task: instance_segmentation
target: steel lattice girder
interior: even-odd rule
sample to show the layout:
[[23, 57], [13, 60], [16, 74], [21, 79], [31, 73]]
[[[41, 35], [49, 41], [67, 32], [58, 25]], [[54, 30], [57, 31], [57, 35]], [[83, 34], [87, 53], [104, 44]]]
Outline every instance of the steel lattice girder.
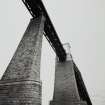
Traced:
[[59, 61], [63, 62], [64, 61], [66, 60], [66, 53], [61, 43], [57, 34], [51, 21], [45, 8], [41, 0], [22, 0], [25, 5], [29, 11], [33, 18], [39, 17], [40, 15], [44, 15], [44, 16], [46, 19], [44, 29], [44, 34], [47, 39], [51, 45], [55, 52], [58, 57]]

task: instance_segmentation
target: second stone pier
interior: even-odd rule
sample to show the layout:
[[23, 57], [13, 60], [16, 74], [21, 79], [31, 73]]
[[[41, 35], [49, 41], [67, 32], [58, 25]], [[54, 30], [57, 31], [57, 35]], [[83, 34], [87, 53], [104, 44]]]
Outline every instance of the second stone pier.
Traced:
[[55, 74], [55, 79], [54, 90], [54, 94], [53, 99], [50, 103], [50, 105], [87, 105], [87, 103], [86, 102], [81, 100], [79, 95], [76, 79], [75, 74], [73, 61], [72, 57], [70, 53], [70, 49], [69, 44], [66, 44], [65, 46], [64, 44], [64, 48], [66, 46], [66, 50], [65, 48], [67, 54], [67, 58], [65, 62], [60, 62], [57, 60], [56, 59]]

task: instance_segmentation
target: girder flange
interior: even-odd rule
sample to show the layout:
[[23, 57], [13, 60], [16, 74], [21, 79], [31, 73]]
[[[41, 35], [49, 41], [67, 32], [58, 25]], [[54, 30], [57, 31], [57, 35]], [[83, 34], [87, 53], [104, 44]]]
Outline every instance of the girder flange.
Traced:
[[29, 11], [33, 18], [39, 17], [40, 15], [44, 15], [44, 16], [46, 19], [44, 29], [44, 34], [47, 39], [54, 50], [56, 54], [58, 57], [59, 61], [63, 62], [64, 61], [66, 60], [66, 53], [62, 45], [56, 32], [52, 23], [46, 10], [41, 0], [22, 0], [25, 5]]

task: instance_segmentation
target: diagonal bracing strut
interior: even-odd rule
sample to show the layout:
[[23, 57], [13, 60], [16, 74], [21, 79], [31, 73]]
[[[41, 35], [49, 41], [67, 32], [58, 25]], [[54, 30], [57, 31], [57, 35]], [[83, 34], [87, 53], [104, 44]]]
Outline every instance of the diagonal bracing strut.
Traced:
[[25, 5], [29, 11], [33, 18], [39, 17], [40, 15], [44, 15], [44, 16], [46, 19], [44, 27], [44, 34], [47, 39], [54, 50], [56, 54], [57, 55], [60, 62], [64, 62], [66, 59], [66, 53], [62, 45], [56, 32], [52, 23], [46, 10], [41, 0], [22, 0]]

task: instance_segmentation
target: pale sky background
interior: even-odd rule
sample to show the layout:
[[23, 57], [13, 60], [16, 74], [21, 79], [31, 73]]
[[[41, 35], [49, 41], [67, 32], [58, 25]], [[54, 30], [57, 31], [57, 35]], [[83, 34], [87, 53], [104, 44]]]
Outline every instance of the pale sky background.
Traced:
[[[69, 42], [71, 46], [71, 52], [74, 60], [82, 74], [84, 81], [92, 101], [93, 105], [105, 105], [105, 0], [43, 0], [49, 14], [57, 32], [63, 44]], [[21, 0], [1, 0], [0, 3], [0, 76], [3, 76], [2, 75], [10, 61], [25, 31], [31, 17]], [[55, 55], [52, 49], [49, 45], [45, 38], [44, 37], [43, 44], [43, 48], [41, 66], [41, 79], [43, 83], [43, 97], [42, 99], [43, 105], [48, 105], [49, 100], [53, 99], [52, 98], [53, 93], [54, 73]]]

